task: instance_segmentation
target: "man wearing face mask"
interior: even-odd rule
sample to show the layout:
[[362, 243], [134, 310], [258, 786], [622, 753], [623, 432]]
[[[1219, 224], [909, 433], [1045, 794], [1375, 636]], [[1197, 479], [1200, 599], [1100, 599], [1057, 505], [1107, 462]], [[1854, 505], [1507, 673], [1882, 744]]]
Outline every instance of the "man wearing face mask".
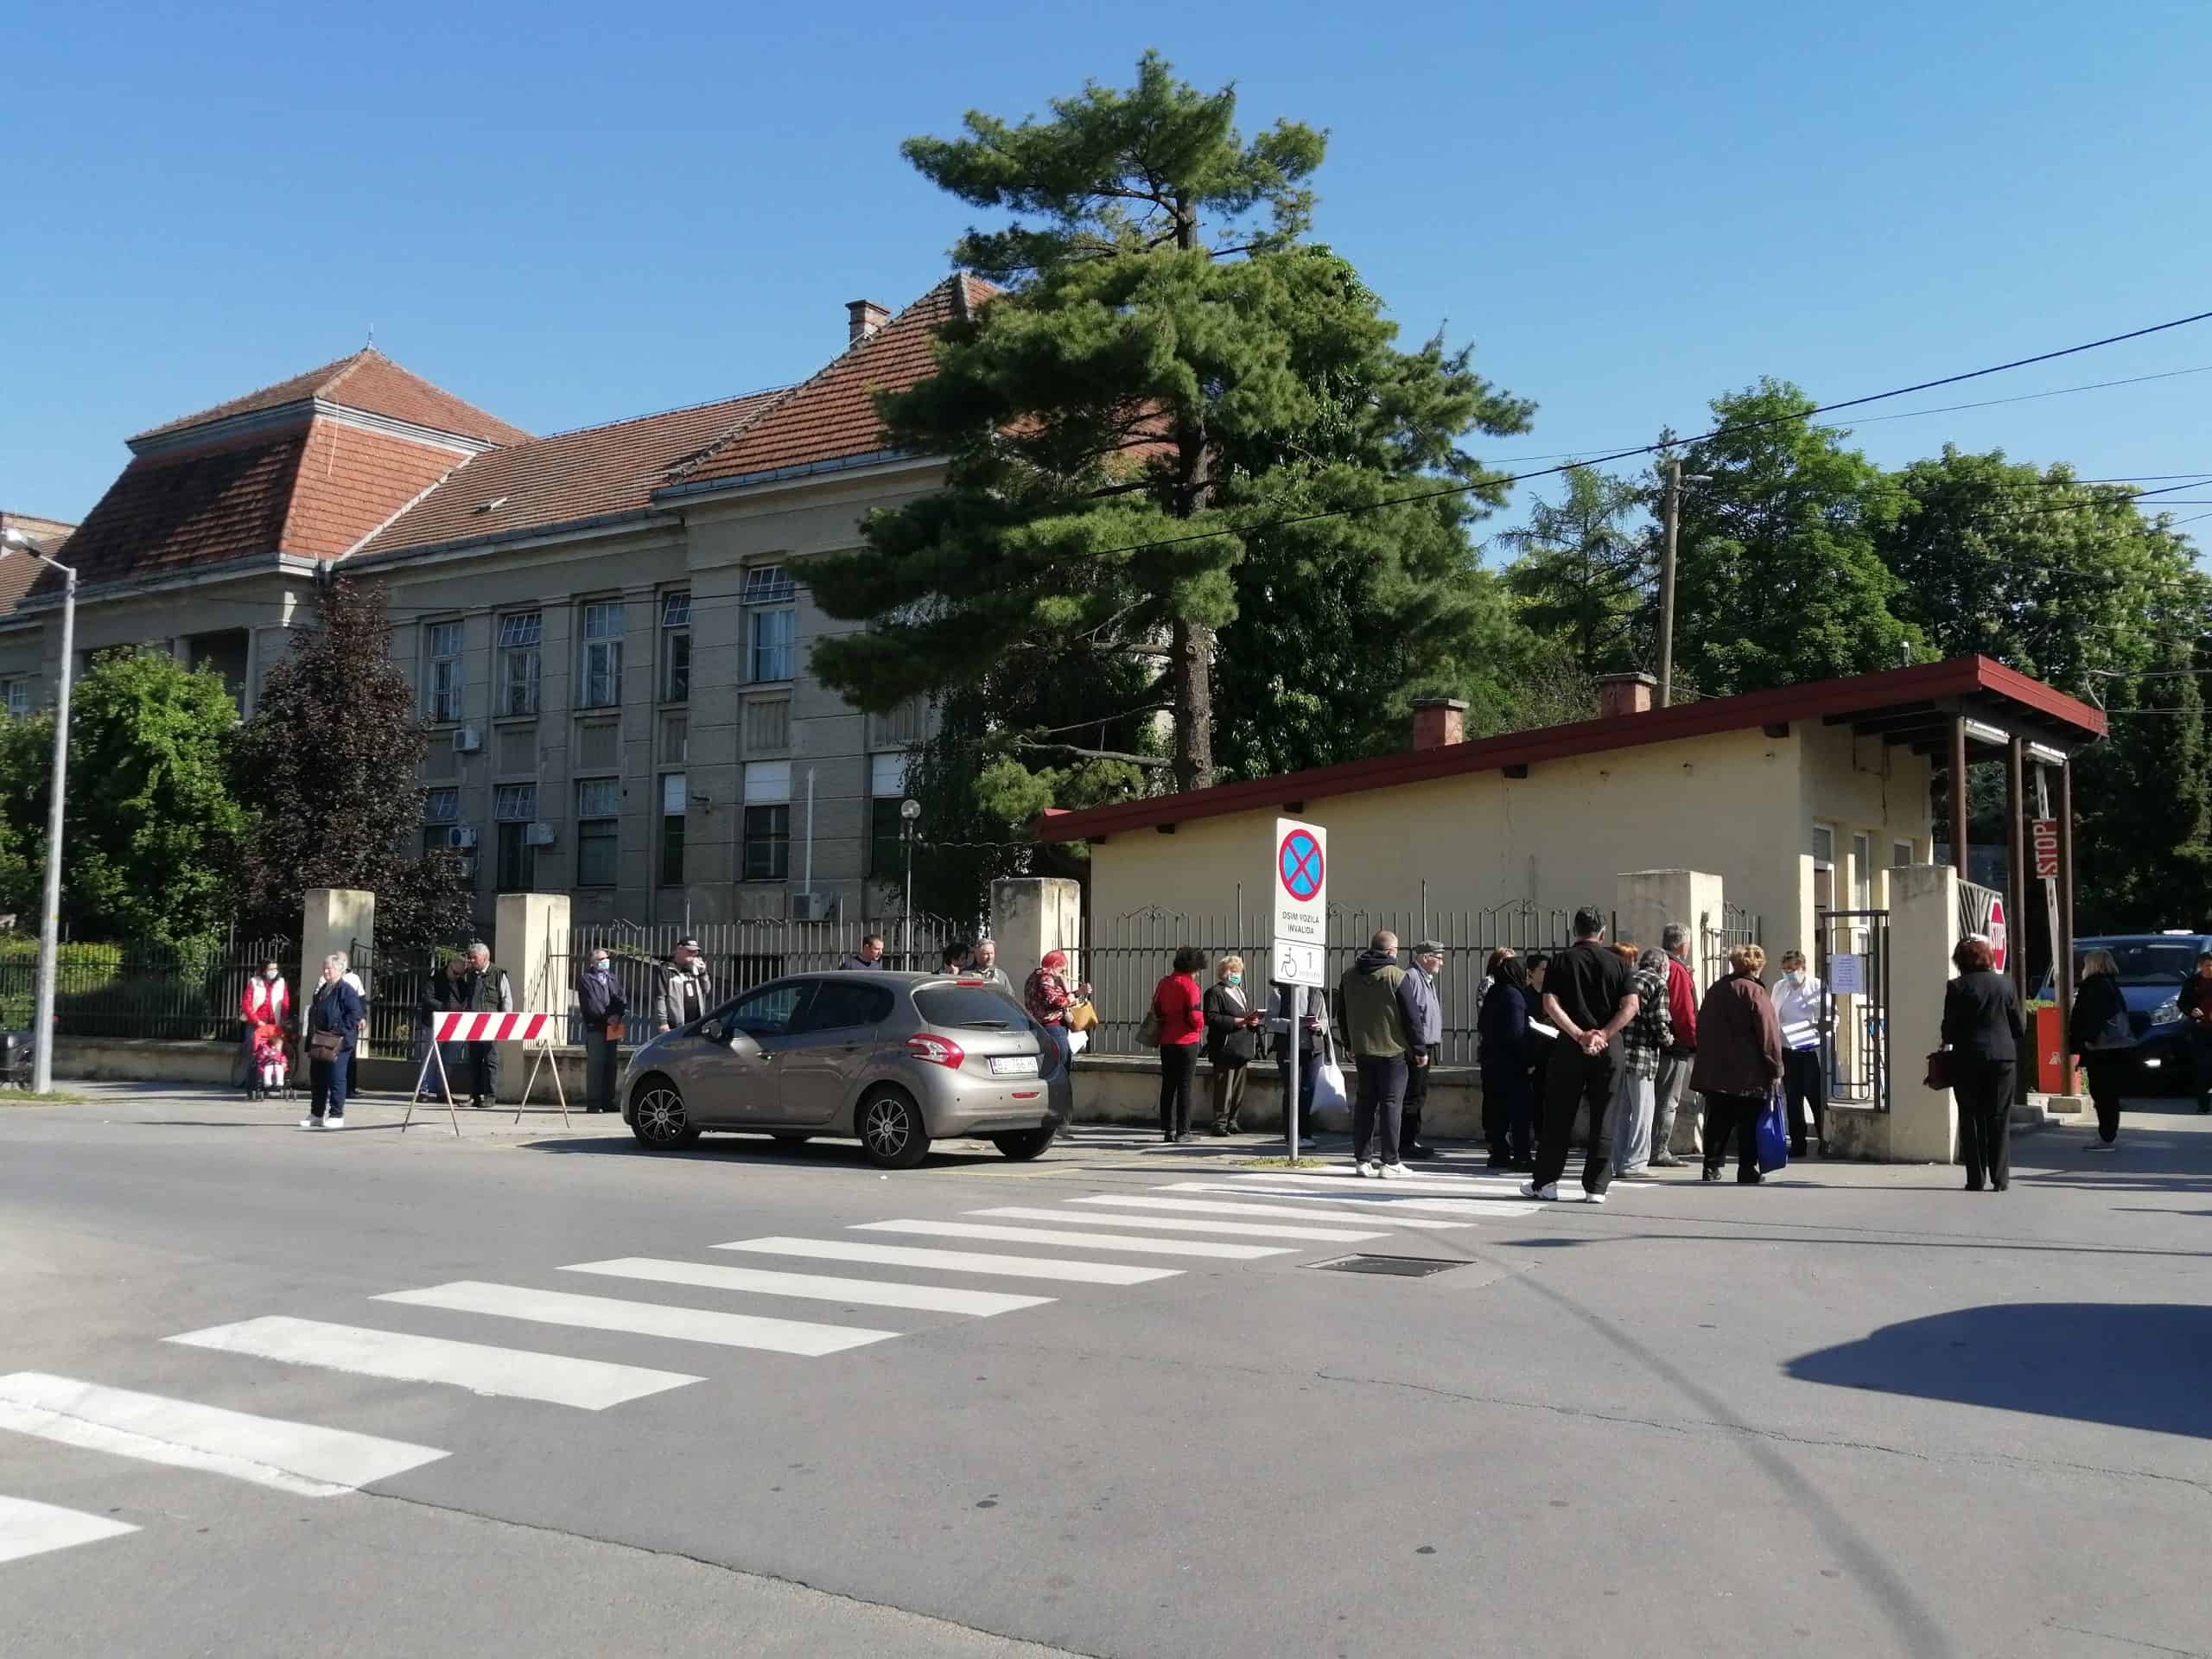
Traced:
[[1820, 980], [1808, 972], [1804, 953], [1791, 950], [1781, 957], [1782, 974], [1771, 993], [1783, 1045], [1783, 1086], [1788, 1104], [1791, 1156], [1802, 1158], [1808, 1150], [1807, 1112], [1809, 1106], [1813, 1135], [1824, 1158], [1829, 1154], [1825, 1135], [1825, 1082], [1821, 1063], [1821, 1033], [1827, 1020], [1827, 995]]
[[1200, 1006], [1205, 1030], [1206, 1057], [1212, 1069], [1213, 1135], [1224, 1137], [1239, 1131], [1238, 1116], [1243, 1099], [1249, 1067], [1258, 1052], [1258, 1030], [1265, 1016], [1254, 1007], [1243, 988], [1243, 959], [1233, 954], [1223, 957], [1217, 965], [1217, 982], [1205, 992]]
[[578, 997], [587, 1052], [587, 1111], [600, 1112], [614, 1110], [618, 1053], [628, 1007], [620, 987], [612, 974], [609, 952], [601, 946], [592, 950], [586, 969], [578, 979]]
[[656, 1030], [662, 1033], [702, 1018], [713, 1008], [713, 988], [696, 938], [687, 938], [678, 942], [671, 963], [657, 975], [653, 1015]]

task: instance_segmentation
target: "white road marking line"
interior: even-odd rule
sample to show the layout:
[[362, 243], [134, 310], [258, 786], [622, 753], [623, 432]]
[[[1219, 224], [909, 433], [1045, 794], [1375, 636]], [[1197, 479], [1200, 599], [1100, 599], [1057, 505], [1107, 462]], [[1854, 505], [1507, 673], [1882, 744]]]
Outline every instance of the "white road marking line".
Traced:
[[818, 1357], [891, 1338], [900, 1333], [591, 1296], [479, 1281], [457, 1281], [442, 1286], [386, 1294], [376, 1300], [731, 1347]]
[[142, 1460], [213, 1472], [304, 1496], [337, 1496], [448, 1456], [446, 1452], [355, 1433], [256, 1415], [35, 1372], [21, 1372], [0, 1378], [0, 1428]]
[[820, 1260], [870, 1263], [1031, 1279], [1108, 1285], [1128, 1286], [1177, 1275], [1181, 1270], [1084, 1261], [1070, 1261], [870, 1243], [847, 1240], [817, 1240], [784, 1236], [768, 1236], [719, 1244], [712, 1248]]
[[1250, 1186], [1212, 1183], [1190, 1182], [1166, 1185], [1162, 1191], [1192, 1191], [1299, 1200], [1319, 1204], [1359, 1205], [1394, 1217], [1413, 1214], [1458, 1216], [1474, 1220], [1508, 1218], [1533, 1213], [1538, 1206], [1532, 1201], [1509, 1202], [1469, 1198], [1446, 1198], [1408, 1196], [1401, 1190], [1384, 1189], [1380, 1184], [1356, 1190], [1338, 1189], [1325, 1192], [1285, 1186]]
[[1077, 1233], [952, 1222], [896, 1219], [858, 1224], [854, 1230], [1058, 1246], [1065, 1248], [1112, 1249], [1128, 1253], [1247, 1261], [1290, 1252], [1287, 1248], [1142, 1237], [1100, 1237]]
[[728, 1265], [643, 1258], [625, 1258], [566, 1266], [561, 1270], [811, 1300], [988, 1317], [1052, 1302], [1052, 1298], [918, 1284], [775, 1271]]
[[[1101, 1194], [1075, 1199], [1071, 1202], [1098, 1205], [1230, 1216], [1276, 1217], [1383, 1225], [1396, 1229], [1441, 1230], [1459, 1230], [1476, 1224], [1472, 1222], [1429, 1219], [1290, 1205]], [[1204, 1189], [1243, 1192], [1248, 1189]]]
[[0, 1563], [138, 1531], [136, 1526], [112, 1519], [0, 1494]]
[[965, 1212], [974, 1216], [1092, 1226], [1142, 1229], [1183, 1233], [1215, 1233], [1251, 1237], [1347, 1243], [1370, 1240], [1388, 1236], [1379, 1231], [1213, 1220], [1174, 1219], [1148, 1216], [1071, 1215], [1062, 1210], [1015, 1206], [1005, 1206]]
[[702, 1380], [699, 1376], [582, 1358], [287, 1317], [270, 1316], [167, 1338], [172, 1343], [381, 1378], [454, 1385], [483, 1395], [529, 1399], [594, 1411]]
[[[1385, 1190], [1425, 1193], [1455, 1192], [1472, 1197], [1493, 1193], [1502, 1196], [1517, 1195], [1521, 1181], [1510, 1176], [1484, 1177], [1441, 1177], [1419, 1175], [1386, 1181], [1365, 1178], [1364, 1184]], [[1246, 1183], [1272, 1182], [1339, 1187], [1348, 1182], [1363, 1181], [1353, 1167], [1346, 1166], [1313, 1171], [1271, 1171], [1238, 1172], [1230, 1178]]]

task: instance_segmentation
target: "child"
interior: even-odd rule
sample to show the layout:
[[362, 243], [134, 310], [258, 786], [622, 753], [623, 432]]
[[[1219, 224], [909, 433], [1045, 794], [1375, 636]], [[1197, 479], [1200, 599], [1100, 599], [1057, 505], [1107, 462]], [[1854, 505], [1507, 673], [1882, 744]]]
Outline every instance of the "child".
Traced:
[[255, 1027], [253, 1058], [259, 1078], [262, 1097], [266, 1099], [272, 1090], [280, 1090], [286, 1087], [287, 1059], [283, 1027], [265, 1020]]

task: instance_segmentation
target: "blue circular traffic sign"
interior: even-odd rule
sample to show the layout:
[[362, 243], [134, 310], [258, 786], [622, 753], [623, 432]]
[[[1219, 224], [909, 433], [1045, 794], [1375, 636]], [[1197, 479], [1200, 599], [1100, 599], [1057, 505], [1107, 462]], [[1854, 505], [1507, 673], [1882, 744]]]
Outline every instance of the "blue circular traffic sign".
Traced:
[[1301, 903], [1310, 902], [1322, 891], [1325, 876], [1325, 860], [1321, 846], [1310, 830], [1297, 828], [1284, 836], [1279, 849], [1279, 880], [1290, 898]]

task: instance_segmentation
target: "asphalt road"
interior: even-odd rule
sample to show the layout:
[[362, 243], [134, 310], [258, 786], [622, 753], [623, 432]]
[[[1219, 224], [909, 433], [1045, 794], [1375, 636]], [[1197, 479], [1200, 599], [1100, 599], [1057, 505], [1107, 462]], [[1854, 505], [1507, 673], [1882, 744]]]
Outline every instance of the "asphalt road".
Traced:
[[[1608, 1205], [1528, 1206], [1456, 1154], [1429, 1182], [1388, 1185], [1251, 1168], [1259, 1141], [1152, 1154], [1140, 1135], [1093, 1129], [1032, 1166], [957, 1154], [887, 1179], [836, 1142], [789, 1151], [735, 1139], [658, 1158], [590, 1121], [401, 1136], [373, 1109], [342, 1135], [302, 1135], [283, 1114], [200, 1094], [105, 1093], [94, 1105], [0, 1107], [0, 1653], [18, 1659], [84, 1655], [1014, 1655], [1205, 1656], [1687, 1655], [2133, 1656], [2212, 1652], [2204, 1566], [2212, 1522], [2212, 1303], [2206, 1296], [2212, 1123], [2164, 1103], [2133, 1116], [2118, 1156], [2085, 1155], [2078, 1130], [2021, 1137], [2011, 1193], [1966, 1195], [1954, 1170], [1806, 1165], [1758, 1190], [1671, 1179], [1618, 1187]], [[1314, 1269], [1354, 1251], [1452, 1262], [1418, 1280]]]

